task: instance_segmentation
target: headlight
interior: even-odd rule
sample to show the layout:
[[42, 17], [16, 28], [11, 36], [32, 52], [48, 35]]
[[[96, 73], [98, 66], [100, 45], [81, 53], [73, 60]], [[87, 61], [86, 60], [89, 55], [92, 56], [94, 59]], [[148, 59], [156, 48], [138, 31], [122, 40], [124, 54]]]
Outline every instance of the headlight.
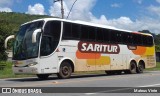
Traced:
[[34, 62], [27, 65], [29, 66], [33, 66], [37, 64], [38, 64], [38, 62]]

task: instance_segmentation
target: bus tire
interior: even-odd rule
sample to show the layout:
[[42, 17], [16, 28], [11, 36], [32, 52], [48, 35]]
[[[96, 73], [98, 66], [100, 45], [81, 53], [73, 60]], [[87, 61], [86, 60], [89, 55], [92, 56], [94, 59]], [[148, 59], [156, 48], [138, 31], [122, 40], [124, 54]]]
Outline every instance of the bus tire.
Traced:
[[59, 73], [57, 75], [59, 79], [65, 79], [70, 78], [70, 77], [72, 73], [72, 68], [70, 63], [68, 62], [64, 62], [66, 61], [62, 62], [62, 64], [61, 64]]
[[39, 79], [44, 80], [48, 78], [49, 76], [49, 74], [37, 74], [37, 76]]
[[137, 72], [136, 71], [137, 69], [136, 62], [132, 61], [130, 64], [130, 66], [129, 73], [132, 74], [136, 74]]
[[139, 62], [137, 69], [137, 73], [143, 73], [144, 69], [144, 63], [143, 62]]

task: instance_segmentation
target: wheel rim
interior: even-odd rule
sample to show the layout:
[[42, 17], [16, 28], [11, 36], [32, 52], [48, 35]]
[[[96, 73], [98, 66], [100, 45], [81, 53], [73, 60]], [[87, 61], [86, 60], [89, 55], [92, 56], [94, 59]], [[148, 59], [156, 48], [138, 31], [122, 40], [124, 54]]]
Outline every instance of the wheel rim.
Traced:
[[135, 64], [131, 64], [131, 70], [135, 70], [136, 68]]
[[144, 68], [143, 65], [140, 64], [139, 67], [139, 71], [142, 72]]
[[69, 67], [65, 66], [62, 68], [62, 71], [63, 75], [67, 76], [68, 74], [69, 76], [70, 71]]

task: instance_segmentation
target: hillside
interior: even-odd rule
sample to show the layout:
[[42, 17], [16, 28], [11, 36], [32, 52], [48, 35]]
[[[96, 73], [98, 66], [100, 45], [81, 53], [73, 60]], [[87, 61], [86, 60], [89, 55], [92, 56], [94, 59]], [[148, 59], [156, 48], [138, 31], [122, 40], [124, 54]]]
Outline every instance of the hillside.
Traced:
[[[0, 47], [1, 45], [0, 50], [0, 61], [2, 60], [6, 60], [7, 58], [7, 54], [5, 53], [4, 42], [5, 38], [10, 35], [14, 35], [13, 34], [15, 35], [19, 29], [19, 26], [24, 23], [32, 20], [37, 19], [50, 17], [52, 16], [40, 15], [32, 15], [21, 13], [17, 13], [13, 12], [9, 13], [5, 12], [0, 12]], [[8, 49], [11, 49], [12, 43], [13, 42], [9, 42], [9, 46], [10, 48]]]
[[5, 12], [0, 12], [0, 23], [5, 23], [3, 22], [7, 23], [6, 22], [10, 24], [11, 26], [12, 28], [13, 26], [13, 31], [17, 31], [20, 25], [26, 22], [36, 19], [45, 18], [50, 17], [52, 16], [42, 15], [31, 15], [22, 13], [18, 13], [12, 12], [11, 13]]

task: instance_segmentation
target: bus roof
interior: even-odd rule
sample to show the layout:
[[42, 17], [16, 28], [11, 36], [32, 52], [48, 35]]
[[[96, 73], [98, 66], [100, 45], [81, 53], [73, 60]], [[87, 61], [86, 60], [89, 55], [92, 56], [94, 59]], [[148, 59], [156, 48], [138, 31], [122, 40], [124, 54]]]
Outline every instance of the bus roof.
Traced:
[[115, 30], [127, 32], [131, 32], [139, 34], [153, 36], [151, 34], [138, 32], [136, 31], [132, 31], [121, 29], [111, 26], [99, 24], [87, 22], [78, 20], [69, 20], [58, 18], [41, 18], [43, 19], [38, 19], [27, 22], [21, 25], [24, 25], [32, 22], [41, 21], [42, 20], [46, 22], [46, 21], [50, 21], [55, 20], [67, 22], [79, 24], [91, 26], [105, 28]]

